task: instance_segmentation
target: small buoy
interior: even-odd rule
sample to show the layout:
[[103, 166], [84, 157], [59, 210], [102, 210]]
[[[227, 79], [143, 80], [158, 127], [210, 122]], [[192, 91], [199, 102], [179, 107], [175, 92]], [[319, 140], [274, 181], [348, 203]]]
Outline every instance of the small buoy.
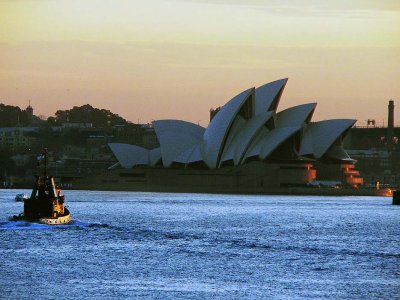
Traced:
[[393, 200], [392, 204], [395, 205], [400, 205], [400, 191], [393, 191]]

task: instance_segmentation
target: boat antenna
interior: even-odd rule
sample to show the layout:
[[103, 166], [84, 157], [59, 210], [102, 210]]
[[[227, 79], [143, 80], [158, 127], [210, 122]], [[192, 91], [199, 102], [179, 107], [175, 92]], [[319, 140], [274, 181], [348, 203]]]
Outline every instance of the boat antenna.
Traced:
[[48, 149], [46, 148], [44, 148], [44, 154], [43, 152], [44, 160], [44, 178], [48, 177], [47, 176], [47, 171], [48, 155]]

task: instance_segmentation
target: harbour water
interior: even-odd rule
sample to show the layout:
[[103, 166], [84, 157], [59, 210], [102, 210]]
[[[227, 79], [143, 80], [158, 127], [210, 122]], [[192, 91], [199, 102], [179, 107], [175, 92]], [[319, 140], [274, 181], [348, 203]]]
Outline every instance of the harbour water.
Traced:
[[391, 198], [373, 197], [266, 196], [116, 192], [63, 191], [74, 221], [71, 225], [55, 226], [6, 221], [8, 216], [21, 212], [23, 204], [14, 201], [15, 195], [26, 190], [0, 190], [0, 299], [110, 299], [133, 298], [158, 299], [286, 299], [400, 299], [400, 207], [391, 205]]

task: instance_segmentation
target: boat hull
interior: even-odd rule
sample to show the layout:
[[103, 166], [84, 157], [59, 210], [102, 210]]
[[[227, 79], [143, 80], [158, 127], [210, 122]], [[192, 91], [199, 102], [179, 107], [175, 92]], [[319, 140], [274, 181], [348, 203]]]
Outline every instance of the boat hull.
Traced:
[[64, 215], [56, 217], [45, 217], [37, 219], [31, 219], [25, 218], [24, 214], [16, 215], [15, 215], [9, 218], [10, 221], [23, 221], [37, 223], [51, 225], [64, 225], [70, 223], [72, 219], [70, 214], [68, 210], [66, 208], [66, 212]]
[[71, 218], [70, 214], [62, 216], [55, 218], [41, 218], [39, 219], [39, 223], [43, 224], [52, 225], [60, 225], [67, 224], [71, 222]]

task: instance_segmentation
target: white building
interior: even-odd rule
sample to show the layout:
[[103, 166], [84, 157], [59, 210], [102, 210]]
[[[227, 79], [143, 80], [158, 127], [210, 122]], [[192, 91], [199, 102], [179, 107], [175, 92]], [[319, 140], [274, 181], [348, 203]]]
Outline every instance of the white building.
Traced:
[[[133, 168], [139, 166], [155, 167], [161, 165], [165, 168], [198, 169], [216, 170], [226, 167], [239, 167], [255, 161], [285, 165], [288, 170], [297, 168], [303, 172], [298, 182], [304, 184], [315, 178], [315, 169], [311, 166], [315, 160], [333, 162], [337, 165], [351, 165], [355, 163], [345, 151], [342, 142], [343, 138], [356, 121], [351, 119], [342, 119], [328, 120], [312, 123], [311, 119], [317, 104], [313, 103], [299, 105], [282, 111], [278, 111], [279, 102], [288, 79], [281, 79], [256, 88], [250, 88], [238, 94], [221, 107], [209, 124], [207, 128], [188, 122], [180, 120], [158, 120], [153, 123], [160, 147], [152, 150], [147, 149], [133, 145], [114, 143], [108, 144], [122, 168]], [[293, 172], [289, 172], [287, 176], [293, 176]]]

